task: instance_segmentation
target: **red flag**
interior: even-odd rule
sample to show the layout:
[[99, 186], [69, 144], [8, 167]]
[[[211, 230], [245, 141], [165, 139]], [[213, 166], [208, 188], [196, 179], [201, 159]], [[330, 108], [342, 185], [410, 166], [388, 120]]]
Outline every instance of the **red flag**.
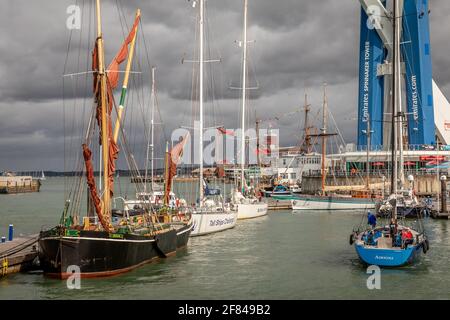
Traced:
[[261, 154], [268, 155], [270, 154], [270, 150], [268, 149], [258, 149], [260, 150], [255, 150], [256, 155], [257, 154]]
[[230, 130], [227, 130], [223, 127], [219, 127], [221, 128], [217, 128], [217, 129], [221, 134], [231, 136], [235, 136], [235, 135], [234, 131]]

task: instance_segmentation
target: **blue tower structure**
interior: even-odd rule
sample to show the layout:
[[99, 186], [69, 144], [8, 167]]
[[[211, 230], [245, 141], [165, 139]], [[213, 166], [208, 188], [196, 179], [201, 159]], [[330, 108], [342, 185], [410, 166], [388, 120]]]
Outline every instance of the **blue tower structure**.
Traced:
[[[384, 63], [391, 49], [392, 29], [392, 21], [386, 8], [387, 1], [373, 0], [359, 0], [362, 6], [361, 17], [359, 87], [358, 118], [358, 148], [365, 150], [367, 146], [367, 121], [370, 121], [371, 135], [371, 149], [382, 149], [384, 136], [391, 124], [382, 122], [387, 108], [384, 104], [388, 99], [384, 99], [386, 93], [384, 75], [391, 73], [390, 68]], [[408, 139], [410, 147], [425, 145], [432, 145], [436, 143], [436, 134], [434, 114], [432, 70], [429, 19], [429, 0], [404, 0], [403, 8], [402, 55], [405, 66], [406, 102], [407, 109]], [[376, 24], [379, 16], [386, 20], [382, 23]]]
[[[383, 120], [384, 110], [383, 106], [384, 90], [384, 77], [377, 77], [377, 71], [378, 65], [382, 64], [386, 58], [386, 51], [382, 40], [375, 28], [369, 21], [369, 17], [362, 7], [361, 13], [360, 48], [360, 66], [359, 89], [358, 144], [359, 148], [367, 146], [367, 127], [372, 131], [371, 138], [371, 149], [379, 149], [383, 143]], [[370, 120], [370, 126], [367, 125]]]
[[404, 57], [406, 73], [406, 88], [408, 120], [408, 126], [409, 144], [413, 146], [425, 144], [435, 144], [435, 126], [433, 97], [432, 78], [432, 68], [430, 38], [429, 17], [428, 0], [405, 0], [404, 5], [403, 31], [402, 52]]

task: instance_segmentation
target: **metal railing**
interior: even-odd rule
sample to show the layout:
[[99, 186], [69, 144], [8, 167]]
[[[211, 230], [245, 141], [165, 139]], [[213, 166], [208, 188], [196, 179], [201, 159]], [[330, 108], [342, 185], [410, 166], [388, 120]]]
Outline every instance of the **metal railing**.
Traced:
[[[417, 145], [415, 144], [411, 144], [409, 145], [405, 145], [403, 148], [404, 151], [434, 151], [438, 150], [443, 151], [450, 151], [450, 146], [446, 145], [425, 145], [421, 144]], [[373, 145], [369, 148], [371, 152], [389, 151], [391, 150], [390, 146], [377, 145]], [[356, 147], [356, 151], [358, 151], [362, 152], [362, 151], [366, 152], [368, 147], [367, 145], [357, 145]]]
[[[329, 170], [327, 173], [327, 177], [363, 177], [368, 173], [364, 170], [347, 171], [345, 170]], [[411, 176], [436, 176], [438, 172], [436, 169], [432, 169], [422, 170], [419, 169], [415, 170], [404, 170], [405, 176], [413, 175]], [[377, 176], [381, 178], [383, 177], [389, 178], [393, 172], [390, 170], [370, 170], [369, 173], [372, 178]], [[322, 175], [321, 170], [310, 170], [303, 173], [302, 177], [321, 177]], [[446, 169], [439, 169], [440, 174], [447, 174], [450, 172]]]

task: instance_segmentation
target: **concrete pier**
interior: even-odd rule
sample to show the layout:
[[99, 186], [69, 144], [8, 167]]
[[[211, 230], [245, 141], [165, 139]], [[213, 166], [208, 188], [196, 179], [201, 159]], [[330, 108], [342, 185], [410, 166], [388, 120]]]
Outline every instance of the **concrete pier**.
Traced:
[[12, 194], [23, 193], [38, 192], [40, 191], [41, 183], [39, 180], [32, 180], [25, 182], [21, 183], [15, 182], [0, 182], [0, 194]]
[[277, 200], [270, 198], [269, 197], [268, 204], [268, 210], [272, 211], [285, 210], [292, 210], [291, 200]]
[[38, 235], [33, 235], [33, 236], [17, 238], [12, 241], [8, 241], [4, 243], [0, 243], [0, 278], [10, 274], [18, 272], [27, 271], [33, 269], [33, 263], [38, 255]]

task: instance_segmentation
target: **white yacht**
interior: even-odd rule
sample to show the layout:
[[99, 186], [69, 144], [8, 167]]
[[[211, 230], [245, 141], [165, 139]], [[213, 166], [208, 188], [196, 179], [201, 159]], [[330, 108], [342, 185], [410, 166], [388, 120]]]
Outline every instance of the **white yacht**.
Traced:
[[198, 61], [199, 69], [199, 84], [194, 86], [199, 88], [198, 99], [199, 109], [198, 148], [198, 153], [200, 161], [199, 176], [199, 200], [196, 206], [192, 210], [192, 215], [194, 222], [194, 226], [190, 236], [199, 236], [211, 234], [233, 228], [236, 224], [237, 218], [237, 211], [231, 204], [225, 203], [219, 192], [212, 192], [206, 188], [203, 176], [203, 146], [204, 124], [204, 104], [205, 100], [204, 85], [204, 67], [206, 62], [204, 56], [205, 50], [204, 46], [205, 10], [205, 0], [198, 0], [199, 4], [198, 8], [199, 12], [198, 26], [199, 32], [199, 57]]

